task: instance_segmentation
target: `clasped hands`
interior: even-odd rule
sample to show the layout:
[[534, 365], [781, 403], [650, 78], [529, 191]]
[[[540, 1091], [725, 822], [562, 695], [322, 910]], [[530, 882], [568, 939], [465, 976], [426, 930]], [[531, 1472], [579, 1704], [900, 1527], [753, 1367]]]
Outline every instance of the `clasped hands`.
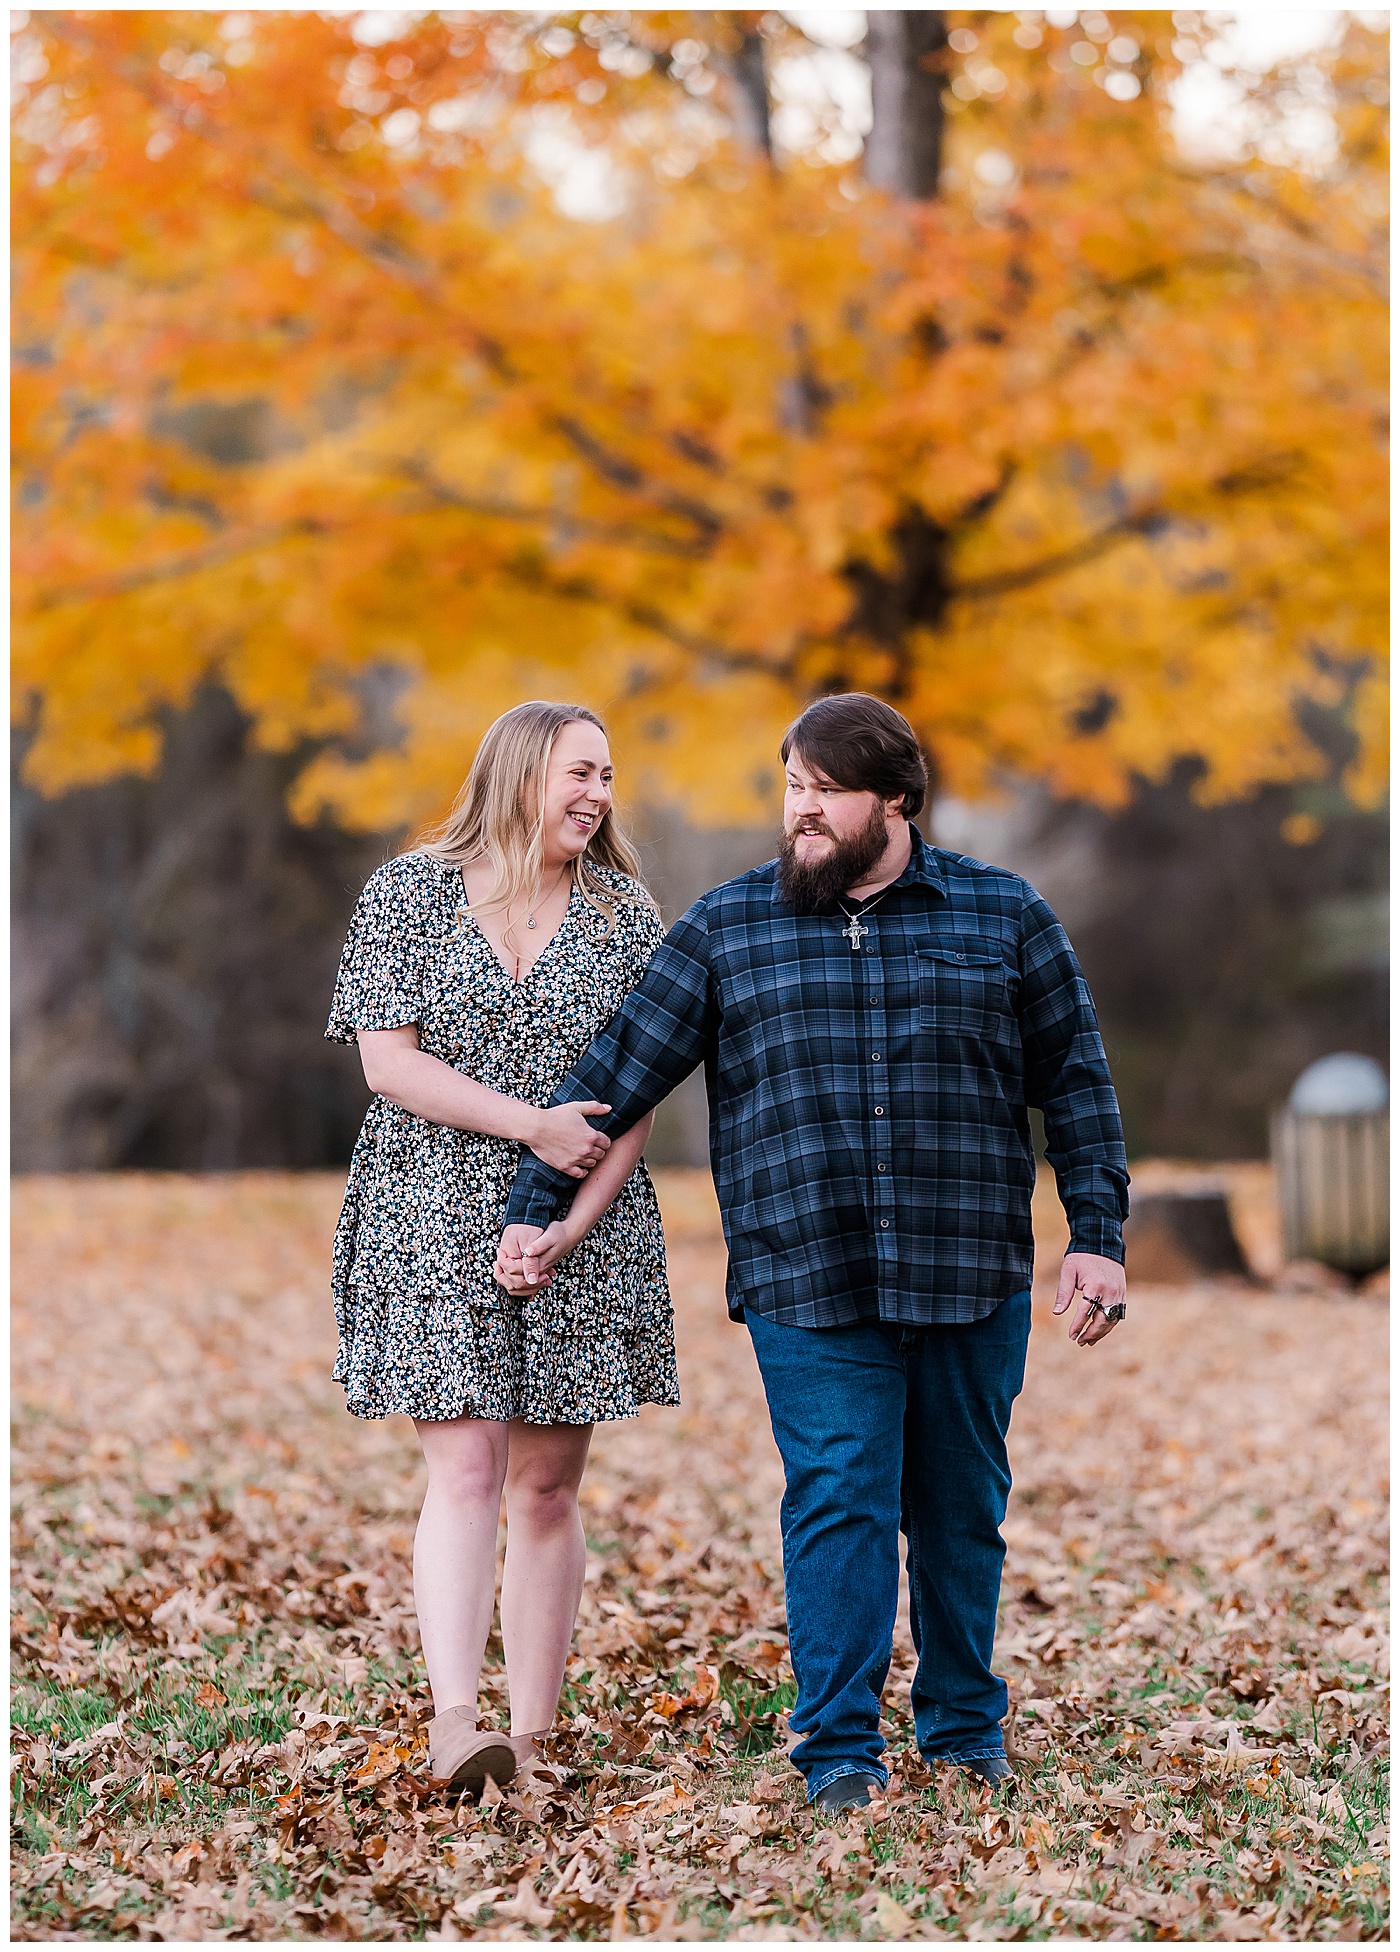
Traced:
[[[546, 1108], [539, 1112], [526, 1142], [537, 1158], [576, 1179], [584, 1179], [602, 1160], [613, 1142], [587, 1122], [589, 1117], [606, 1114], [612, 1107], [594, 1100]], [[527, 1296], [550, 1283], [549, 1269], [576, 1245], [579, 1237], [564, 1219], [545, 1229], [516, 1223], [506, 1229], [498, 1250], [494, 1277], [509, 1293]]]
[[544, 1230], [532, 1224], [514, 1223], [506, 1228], [499, 1246], [494, 1271], [496, 1281], [512, 1295], [528, 1296], [549, 1285], [553, 1278], [549, 1270], [577, 1245], [578, 1238], [565, 1219], [556, 1221]]

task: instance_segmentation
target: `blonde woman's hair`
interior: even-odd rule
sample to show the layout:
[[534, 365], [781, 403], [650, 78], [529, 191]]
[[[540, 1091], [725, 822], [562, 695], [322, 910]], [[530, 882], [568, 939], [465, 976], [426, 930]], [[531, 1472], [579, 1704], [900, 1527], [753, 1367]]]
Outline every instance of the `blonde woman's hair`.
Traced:
[[[485, 732], [463, 786], [447, 818], [419, 842], [423, 852], [457, 867], [487, 857], [495, 867], [495, 884], [482, 907], [503, 910], [538, 893], [543, 862], [544, 788], [548, 764], [558, 734], [568, 725], [584, 721], [606, 731], [597, 715], [585, 707], [532, 700], [504, 713]], [[612, 888], [594, 869], [610, 868], [640, 883], [640, 864], [611, 807], [591, 832], [585, 852], [573, 860], [570, 879], [585, 901], [605, 919], [605, 937], [615, 925], [618, 900], [651, 900], [642, 888], [635, 896]]]

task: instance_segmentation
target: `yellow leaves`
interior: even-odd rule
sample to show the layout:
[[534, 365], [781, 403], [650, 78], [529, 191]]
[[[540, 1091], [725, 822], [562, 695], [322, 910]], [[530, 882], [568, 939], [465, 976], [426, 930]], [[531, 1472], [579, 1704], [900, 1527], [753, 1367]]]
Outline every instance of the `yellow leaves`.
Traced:
[[1347, 789], [1362, 806], [1371, 807], [1379, 805], [1387, 790], [1389, 781], [1389, 709], [1388, 684], [1379, 669], [1373, 669], [1359, 683], [1351, 703], [1351, 716], [1358, 735], [1358, 752], [1344, 779]]
[[[614, 720], [624, 788], [684, 800], [701, 820], [747, 821], [771, 803], [774, 736], [808, 695], [830, 685], [890, 689], [913, 713], [959, 791], [1012, 766], [1105, 804], [1195, 752], [1215, 798], [1317, 766], [1293, 719], [1319, 652], [1368, 665], [1352, 706], [1361, 742], [1348, 787], [1370, 802], [1384, 783], [1384, 309], [1368, 264], [1380, 178], [1358, 148], [1335, 179], [1181, 170], [1154, 102], [1114, 103], [989, 22], [1006, 94], [971, 102], [950, 135], [948, 195], [922, 210], [838, 194], [831, 170], [751, 168], [709, 135], [676, 178], [676, 86], [658, 70], [608, 80], [587, 113], [575, 90], [599, 62], [572, 26], [551, 56], [533, 32], [509, 35], [513, 93], [496, 88], [504, 27], [404, 17], [392, 57], [356, 46], [343, 17], [260, 15], [249, 58], [234, 61], [209, 16], [34, 16], [23, 59], [75, 88], [100, 137], [21, 109], [16, 205], [16, 457], [24, 488], [15, 523], [16, 691], [42, 707], [29, 775], [48, 791], [152, 760], [154, 715], [218, 669], [274, 747], [337, 740], [298, 784], [296, 807], [382, 828], [422, 820], [451, 798], [484, 723], [525, 695], [578, 696]], [[537, 108], [562, 102], [633, 183], [625, 222], [583, 226], [560, 217], [522, 159]], [[365, 674], [393, 670], [405, 679], [389, 724], [363, 724]], [[974, 164], [990, 145], [1013, 156], [1017, 186], [994, 209]], [[1360, 101], [1380, 42], [1353, 34], [1335, 60]], [[212, 407], [256, 436], [197, 448]], [[377, 131], [408, 111], [420, 134], [396, 151]], [[680, 33], [651, 15], [630, 17], [632, 35]], [[152, 113], [177, 144], [152, 161]]]

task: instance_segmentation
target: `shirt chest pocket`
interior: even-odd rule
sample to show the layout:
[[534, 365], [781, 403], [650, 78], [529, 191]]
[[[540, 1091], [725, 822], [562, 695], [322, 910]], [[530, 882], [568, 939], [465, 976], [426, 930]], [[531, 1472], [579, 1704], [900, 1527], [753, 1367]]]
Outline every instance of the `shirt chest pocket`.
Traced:
[[928, 941], [917, 946], [920, 1028], [977, 1036], [997, 1042], [1009, 1040], [1012, 1030], [1012, 1008], [1009, 987], [1009, 972], [998, 944], [972, 937], [957, 937], [942, 941]]

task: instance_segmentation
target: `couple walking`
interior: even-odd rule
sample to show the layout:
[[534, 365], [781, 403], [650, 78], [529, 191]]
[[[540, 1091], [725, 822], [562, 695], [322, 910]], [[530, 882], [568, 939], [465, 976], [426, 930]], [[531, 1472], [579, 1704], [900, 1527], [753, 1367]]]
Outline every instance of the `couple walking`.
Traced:
[[[430, 1766], [459, 1792], [510, 1777], [553, 1723], [585, 1571], [577, 1496], [594, 1423], [680, 1400], [660, 1216], [642, 1156], [655, 1105], [702, 1062], [710, 1099], [712, 1161], [729, 1253], [728, 1310], [750, 1333], [786, 1475], [781, 1517], [788, 1631], [798, 1688], [792, 1758], [819, 1808], [863, 1804], [886, 1779], [879, 1719], [897, 1611], [899, 1532], [905, 1535], [917, 1669], [911, 1697], [920, 1752], [995, 1781], [1009, 1773], [1000, 1728], [1008, 1693], [991, 1668], [1009, 1480], [1006, 1438], [1030, 1332], [1032, 1150], [1026, 1109], [1039, 1107], [1071, 1234], [1054, 1309], [1087, 1348], [1122, 1318], [1127, 1173], [1118, 1111], [1088, 990], [1062, 927], [1020, 877], [927, 845], [913, 824], [928, 790], [925, 762], [907, 721], [877, 698], [845, 694], [809, 706], [783, 740], [787, 785], [778, 858], [709, 892], [666, 935], [612, 811], [613, 771], [603, 725], [585, 709], [532, 702], [506, 714], [487, 732], [453, 814], [429, 840], [376, 872], [354, 912], [327, 1035], [358, 1046], [374, 1098], [356, 1149], [336, 1240], [337, 1370], [354, 1415], [414, 1417], [429, 1473], [414, 1549], [414, 1592], [433, 1703]], [[477, 1728], [478, 1676], [494, 1613], [496, 1543], [502, 1496], [508, 1529], [501, 1611], [512, 1733]]]

